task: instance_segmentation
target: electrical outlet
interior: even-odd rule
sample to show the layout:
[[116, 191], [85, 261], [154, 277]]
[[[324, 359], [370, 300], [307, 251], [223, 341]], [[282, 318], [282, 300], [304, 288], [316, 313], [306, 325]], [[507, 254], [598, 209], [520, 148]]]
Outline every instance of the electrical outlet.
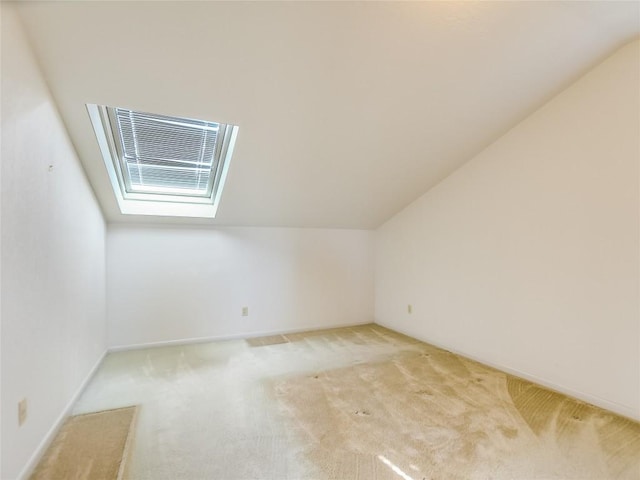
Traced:
[[248, 316], [249, 314], [249, 308], [245, 306], [246, 307], [242, 307], [242, 316]]
[[412, 314], [413, 308], [411, 304], [408, 304], [407, 309], [408, 314]]
[[24, 398], [18, 402], [18, 420], [19, 426], [23, 425], [27, 418], [27, 400], [28, 399]]

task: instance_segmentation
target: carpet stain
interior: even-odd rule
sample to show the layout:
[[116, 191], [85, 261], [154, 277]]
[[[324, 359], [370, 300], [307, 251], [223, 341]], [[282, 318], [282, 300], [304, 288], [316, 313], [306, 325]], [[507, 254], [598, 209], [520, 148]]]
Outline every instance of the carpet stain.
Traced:
[[[419, 344], [418, 349], [397, 351], [375, 362], [324, 371], [318, 376], [286, 376], [272, 383], [271, 387], [282, 409], [287, 412], [286, 422], [295, 434], [312, 471], [310, 478], [376, 479], [380, 478], [429, 479], [475, 479], [498, 478], [557, 479], [640, 479], [640, 425], [597, 408], [426, 344]], [[396, 339], [392, 331], [383, 333]]]
[[507, 388], [515, 406], [523, 419], [536, 435], [551, 436], [555, 439], [559, 449], [566, 452], [575, 448], [576, 439], [593, 437], [598, 446], [598, 452], [607, 466], [612, 478], [640, 478], [640, 428], [637, 423], [585, 403], [567, 397], [563, 395], [514, 377], [508, 377]]
[[272, 336], [261, 337], [251, 338], [246, 340], [247, 344], [252, 347], [257, 347], [287, 343], [289, 340], [285, 336], [281, 335], [274, 335]]
[[63, 479], [86, 480], [119, 480], [125, 477], [125, 465], [128, 453], [127, 448], [130, 440], [137, 407], [128, 407], [79, 415], [69, 417], [39, 463], [31, 477], [31, 480], [54, 480]]

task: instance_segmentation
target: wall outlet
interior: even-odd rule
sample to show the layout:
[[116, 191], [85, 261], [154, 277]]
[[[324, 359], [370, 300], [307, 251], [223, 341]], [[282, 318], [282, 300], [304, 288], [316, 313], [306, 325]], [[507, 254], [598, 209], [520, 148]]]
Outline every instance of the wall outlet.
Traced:
[[407, 309], [408, 314], [412, 314], [413, 308], [411, 304], [408, 304]]
[[18, 402], [18, 420], [19, 426], [23, 425], [27, 418], [27, 400], [28, 399], [24, 398]]
[[246, 307], [242, 307], [242, 316], [248, 316], [249, 314], [249, 308], [245, 306]]

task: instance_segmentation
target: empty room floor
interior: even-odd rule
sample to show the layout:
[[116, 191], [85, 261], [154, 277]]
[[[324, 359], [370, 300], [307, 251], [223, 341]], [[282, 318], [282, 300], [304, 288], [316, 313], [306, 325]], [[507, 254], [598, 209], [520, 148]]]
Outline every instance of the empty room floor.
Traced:
[[75, 414], [132, 405], [140, 405], [131, 459], [128, 470], [130, 479], [406, 479], [638, 479], [640, 474], [640, 424], [612, 414], [375, 325], [362, 326], [248, 340], [236, 340], [110, 353], [74, 409]]

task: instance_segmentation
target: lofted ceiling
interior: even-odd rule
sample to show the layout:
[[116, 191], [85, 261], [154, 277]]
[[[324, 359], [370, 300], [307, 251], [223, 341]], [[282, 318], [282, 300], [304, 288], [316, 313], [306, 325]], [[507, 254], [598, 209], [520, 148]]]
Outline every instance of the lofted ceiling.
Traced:
[[[25, 2], [19, 5], [20, 15], [55, 101], [108, 222], [203, 223], [221, 225], [374, 228], [407, 205], [591, 67], [640, 33], [640, 11], [638, 2], [246, 2]], [[89, 102], [162, 114], [189, 117], [240, 125], [238, 141], [216, 220], [127, 216], [120, 213], [84, 106]]]

